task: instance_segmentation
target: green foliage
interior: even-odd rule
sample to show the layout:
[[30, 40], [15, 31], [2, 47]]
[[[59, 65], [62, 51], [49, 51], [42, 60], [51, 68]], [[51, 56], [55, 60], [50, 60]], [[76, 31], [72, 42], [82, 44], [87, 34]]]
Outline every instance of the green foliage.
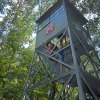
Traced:
[[[22, 94], [25, 80], [31, 59], [33, 54], [34, 44], [35, 40], [32, 38], [32, 34], [34, 30], [33, 27], [34, 18], [34, 14], [32, 12], [32, 8], [27, 2], [27, 6], [25, 6], [24, 2], [20, 2], [16, 5], [12, 3], [11, 5], [10, 3], [11, 9], [6, 13], [8, 13], [6, 17], [5, 17], [3, 22], [0, 23], [2, 28], [6, 33], [6, 35], [2, 35], [1, 38], [2, 39], [6, 41], [2, 41], [2, 44], [0, 48], [1, 53], [0, 54], [0, 99], [4, 99], [5, 98], [7, 100], [12, 100], [10, 99], [18, 100]], [[30, 46], [26, 48], [25, 45], [27, 44]]]

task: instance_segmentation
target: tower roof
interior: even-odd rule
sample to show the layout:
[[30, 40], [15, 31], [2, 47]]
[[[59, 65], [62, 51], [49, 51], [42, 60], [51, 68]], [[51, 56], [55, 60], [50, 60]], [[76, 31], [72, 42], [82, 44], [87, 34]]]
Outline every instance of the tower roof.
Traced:
[[[44, 13], [37, 21], [36, 19], [36, 23], [41, 23], [49, 17], [56, 9], [60, 7], [61, 4], [62, 6], [63, 1], [62, 0], [58, 0], [57, 2], [46, 11]], [[82, 14], [72, 3], [67, 0], [65, 0], [66, 4], [69, 8], [75, 15], [76, 17], [80, 19], [80, 21], [84, 24], [89, 21], [87, 21], [87, 20]]]

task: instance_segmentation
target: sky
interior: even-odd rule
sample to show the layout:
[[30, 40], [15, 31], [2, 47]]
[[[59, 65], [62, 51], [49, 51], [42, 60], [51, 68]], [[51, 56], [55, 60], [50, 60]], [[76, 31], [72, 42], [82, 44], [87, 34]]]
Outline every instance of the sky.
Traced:
[[17, 3], [19, 1], [17, 0], [11, 0], [15, 3]]
[[4, 15], [0, 13], [0, 22], [3, 21]]
[[4, 10], [4, 14], [0, 13], [0, 22], [4, 20], [3, 19], [6, 15], [7, 17], [7, 9], [8, 9], [12, 8], [8, 5], [6, 5], [3, 10]]

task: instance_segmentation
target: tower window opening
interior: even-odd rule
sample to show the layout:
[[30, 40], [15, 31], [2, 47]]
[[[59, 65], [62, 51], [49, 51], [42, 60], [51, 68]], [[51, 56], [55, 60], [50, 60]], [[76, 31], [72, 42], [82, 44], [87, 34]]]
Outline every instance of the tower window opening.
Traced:
[[69, 38], [65, 35], [64, 35], [60, 42], [62, 47], [63, 47], [69, 43]]
[[60, 35], [52, 39], [50, 42], [56, 46], [56, 47], [60, 49], [67, 45], [68, 45], [69, 42], [69, 38], [65, 35], [61, 38], [62, 34], [60, 34]]

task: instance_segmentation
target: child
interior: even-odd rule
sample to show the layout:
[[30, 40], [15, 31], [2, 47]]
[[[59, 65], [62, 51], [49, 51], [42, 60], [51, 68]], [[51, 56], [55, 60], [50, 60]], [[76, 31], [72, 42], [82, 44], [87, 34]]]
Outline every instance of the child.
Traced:
[[[50, 58], [49, 61], [50, 64], [48, 65], [52, 65], [50, 67], [51, 71], [55, 74], [56, 77], [59, 73], [62, 73], [62, 65], [60, 64], [56, 61]], [[60, 49], [56, 46], [55, 48], [53, 47], [56, 45], [52, 44], [54, 43], [48, 42], [45, 47], [46, 49], [46, 54], [50, 55], [54, 53], [56, 51]], [[54, 57], [55, 58], [59, 60], [61, 60], [61, 57], [59, 53], [57, 54], [55, 54]], [[51, 53], [51, 51], [52, 51], [52, 52]]]

